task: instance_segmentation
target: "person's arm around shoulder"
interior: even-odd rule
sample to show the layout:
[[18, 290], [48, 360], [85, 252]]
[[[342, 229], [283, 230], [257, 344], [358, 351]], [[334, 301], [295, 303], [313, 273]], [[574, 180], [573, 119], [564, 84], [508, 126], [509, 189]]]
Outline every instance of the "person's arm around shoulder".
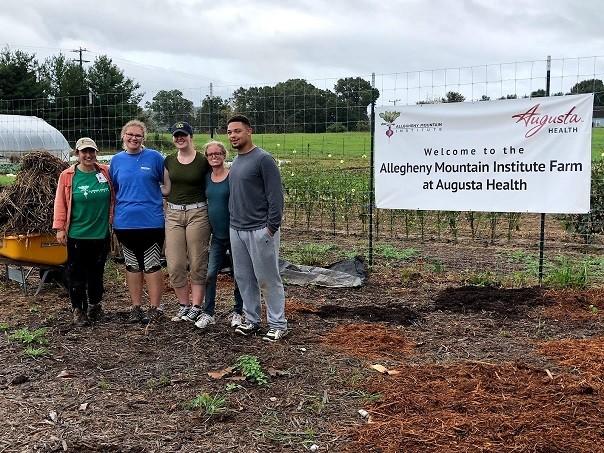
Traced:
[[161, 192], [163, 197], [167, 197], [170, 193], [171, 189], [171, 182], [167, 168], [164, 168], [163, 177], [163, 181], [160, 185]]
[[283, 189], [280, 172], [274, 159], [269, 153], [260, 160], [261, 172], [263, 177], [264, 187], [268, 205], [267, 231], [271, 237], [279, 230], [281, 223], [284, 204], [284, 198]]

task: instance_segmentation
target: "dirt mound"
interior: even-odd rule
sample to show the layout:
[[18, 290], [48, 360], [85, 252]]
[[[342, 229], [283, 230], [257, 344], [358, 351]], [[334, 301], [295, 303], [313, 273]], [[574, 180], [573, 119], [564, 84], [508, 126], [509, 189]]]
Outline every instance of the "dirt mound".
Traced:
[[478, 312], [485, 311], [494, 312], [509, 317], [517, 317], [523, 315], [529, 309], [549, 302], [548, 298], [544, 297], [542, 288], [530, 288], [510, 289], [487, 287], [466, 286], [457, 288], [448, 288], [440, 292], [434, 301], [437, 309], [445, 311], [460, 312]]

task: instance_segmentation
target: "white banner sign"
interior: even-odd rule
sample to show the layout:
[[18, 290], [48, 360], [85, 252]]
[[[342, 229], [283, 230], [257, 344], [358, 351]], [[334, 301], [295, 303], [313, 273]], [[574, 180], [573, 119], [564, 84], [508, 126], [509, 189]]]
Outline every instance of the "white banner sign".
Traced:
[[557, 213], [587, 213], [590, 207], [591, 141], [593, 94], [556, 97], [462, 103], [432, 104], [375, 108], [375, 191], [377, 208], [392, 209]]

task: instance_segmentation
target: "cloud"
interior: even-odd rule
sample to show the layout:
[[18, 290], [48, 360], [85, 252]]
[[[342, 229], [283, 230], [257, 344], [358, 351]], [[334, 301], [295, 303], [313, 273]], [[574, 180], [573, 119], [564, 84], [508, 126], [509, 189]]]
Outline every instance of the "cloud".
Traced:
[[232, 85], [271, 83], [297, 77], [318, 80], [317, 86], [331, 88], [337, 78], [358, 75], [368, 78], [371, 73], [394, 74], [400, 79], [408, 72], [446, 68], [459, 68], [519, 61], [542, 60], [549, 54], [555, 58], [601, 54], [604, 42], [600, 21], [600, 0], [569, 2], [565, 0], [515, 0], [499, 3], [488, 0], [391, 0], [387, 2], [368, 0], [332, 0], [328, 2], [312, 0], [240, 0], [227, 3], [204, 0], [132, 0], [128, 1], [56, 0], [49, 2], [23, 0], [17, 3], [7, 2], [0, 13], [0, 41], [41, 54], [55, 53], [60, 49], [69, 50], [82, 46], [92, 51], [87, 59], [106, 53], [131, 77], [135, 78], [149, 95], [160, 89], [199, 89], [192, 96], [201, 97], [202, 89], [212, 81], [217, 88]]

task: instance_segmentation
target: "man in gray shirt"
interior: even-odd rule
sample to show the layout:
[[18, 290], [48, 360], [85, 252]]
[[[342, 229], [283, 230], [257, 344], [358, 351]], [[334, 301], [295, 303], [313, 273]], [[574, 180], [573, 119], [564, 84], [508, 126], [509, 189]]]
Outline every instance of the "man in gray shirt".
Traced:
[[285, 298], [278, 263], [280, 236], [280, 228], [284, 203], [283, 190], [280, 173], [274, 159], [269, 153], [253, 144], [251, 123], [246, 116], [236, 114], [227, 121], [227, 135], [232, 146], [238, 153], [231, 166], [229, 175], [230, 197], [229, 201], [230, 223], [230, 238], [235, 278], [243, 299], [243, 309], [246, 321], [235, 329], [236, 333], [246, 336], [253, 335], [259, 330], [261, 311], [261, 288], [265, 299], [269, 331], [262, 338], [268, 341], [277, 341], [287, 334], [287, 321], [285, 317]]

